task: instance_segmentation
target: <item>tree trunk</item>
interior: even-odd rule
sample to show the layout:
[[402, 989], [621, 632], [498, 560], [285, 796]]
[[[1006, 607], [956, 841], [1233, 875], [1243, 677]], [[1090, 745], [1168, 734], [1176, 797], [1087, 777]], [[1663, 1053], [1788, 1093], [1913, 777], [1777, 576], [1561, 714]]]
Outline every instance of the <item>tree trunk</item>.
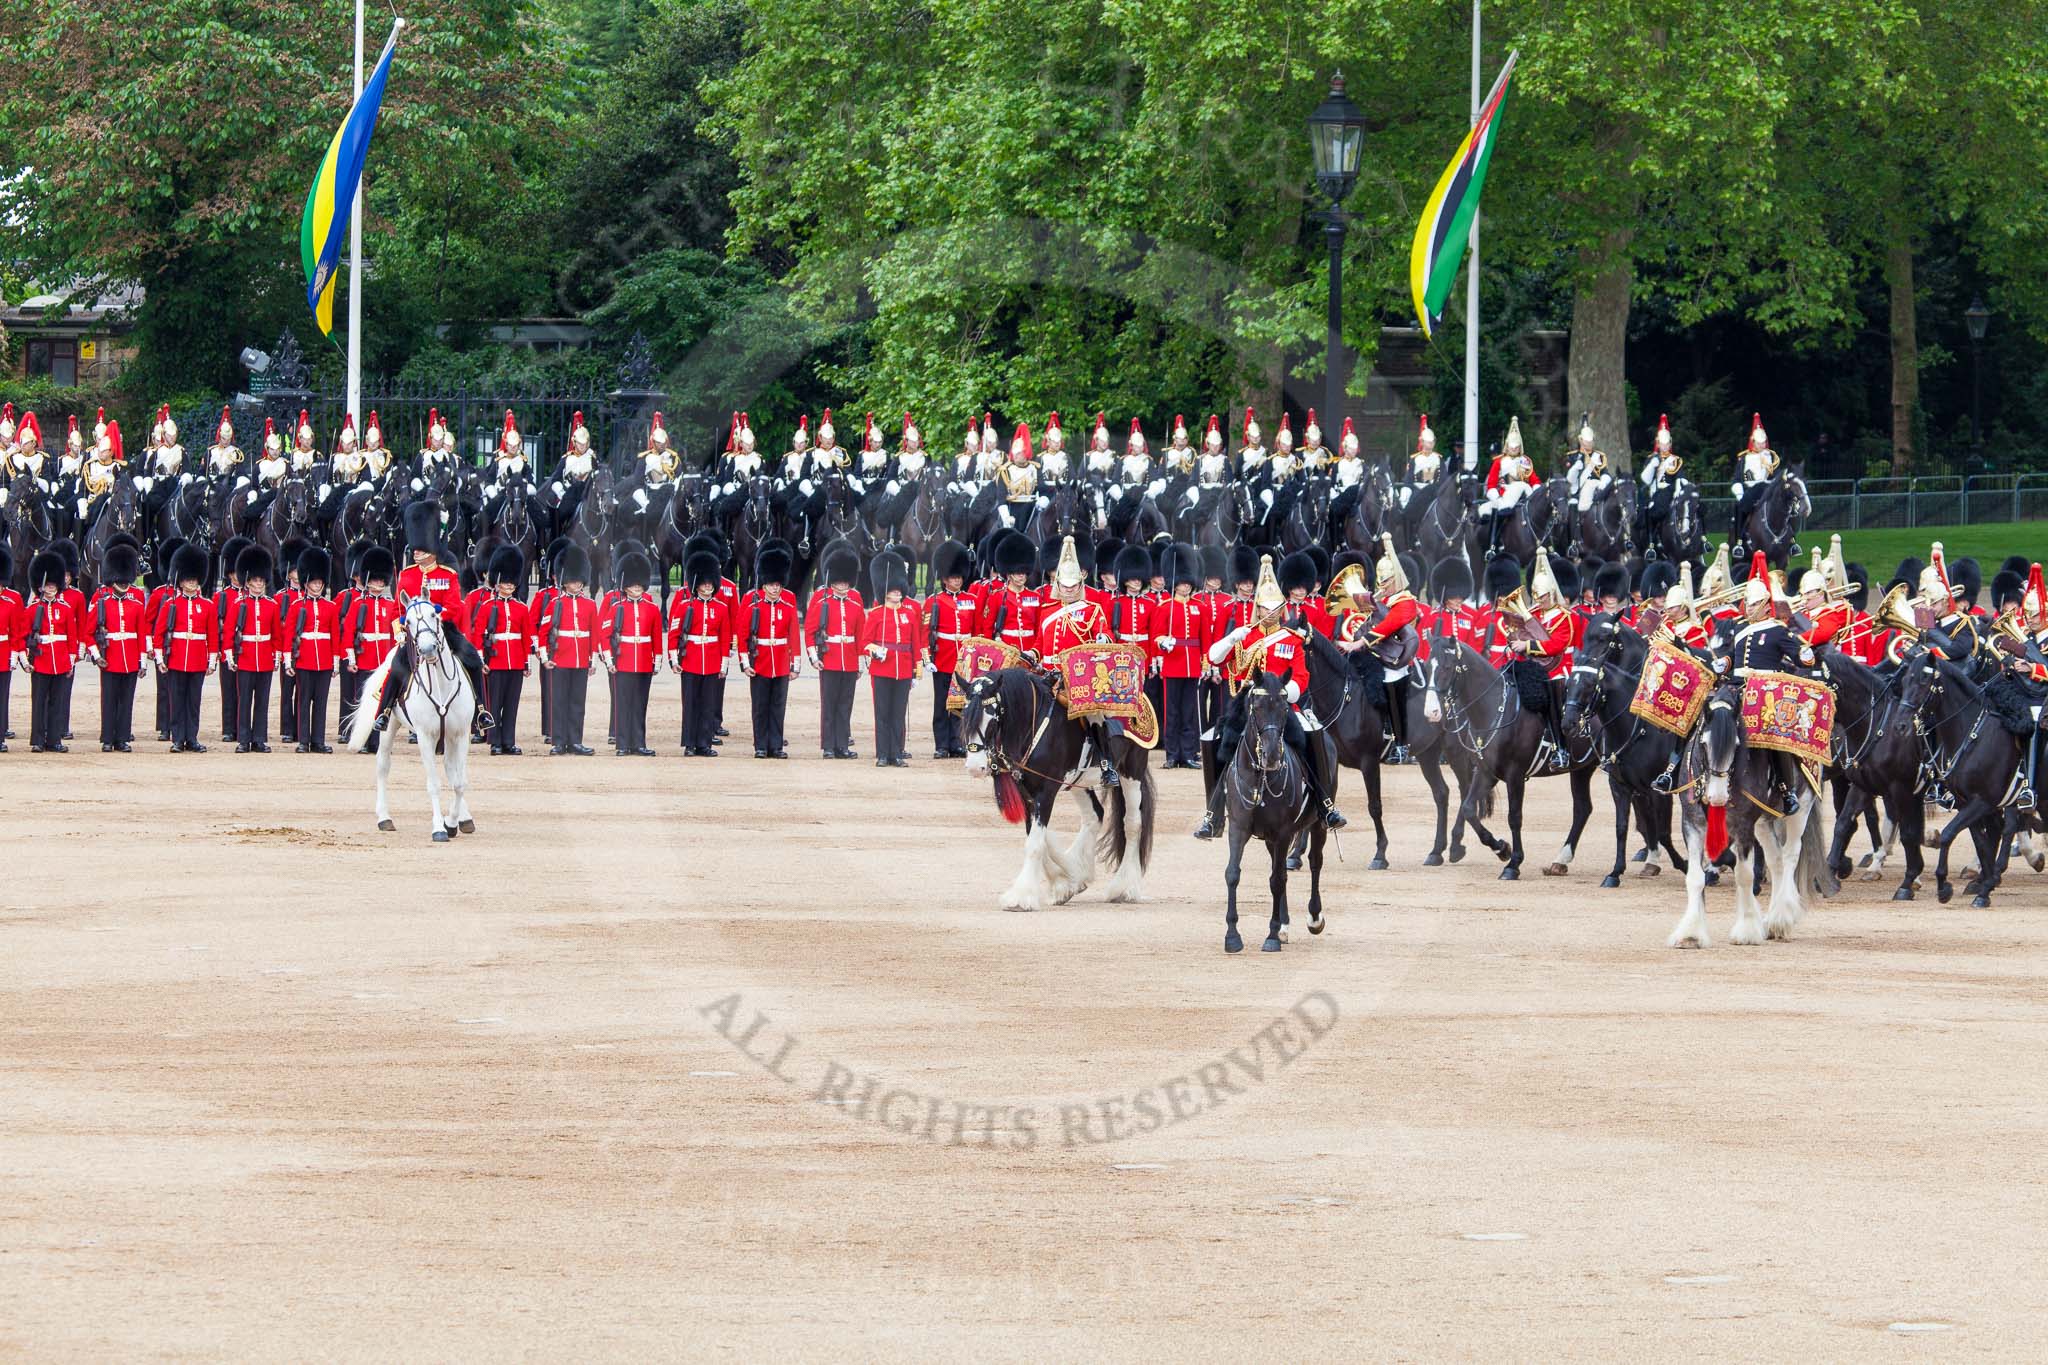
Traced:
[[1569, 444], [1577, 432], [1581, 414], [1588, 414], [1601, 446], [1617, 471], [1631, 470], [1625, 389], [1625, 345], [1633, 279], [1632, 228], [1608, 233], [1597, 248], [1582, 251], [1580, 260], [1593, 273], [1575, 292], [1567, 375], [1569, 402], [1566, 439]]
[[1892, 447], [1891, 473], [1895, 477], [1910, 477], [1916, 460], [1914, 429], [1919, 403], [1918, 354], [1915, 308], [1914, 263], [1912, 244], [1904, 232], [1895, 229], [1887, 251], [1886, 275], [1890, 288], [1890, 324]]

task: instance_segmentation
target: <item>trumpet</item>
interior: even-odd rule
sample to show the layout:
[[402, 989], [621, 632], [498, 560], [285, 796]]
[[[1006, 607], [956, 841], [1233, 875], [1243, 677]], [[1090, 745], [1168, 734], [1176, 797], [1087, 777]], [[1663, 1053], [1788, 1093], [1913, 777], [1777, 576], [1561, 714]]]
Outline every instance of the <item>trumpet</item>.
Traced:
[[1917, 600], [1908, 595], [1910, 590], [1905, 583], [1898, 583], [1884, 596], [1872, 618], [1880, 626], [1894, 629], [1907, 639], [1917, 642], [1923, 629], [1916, 612]]
[[1345, 613], [1358, 610], [1360, 600], [1371, 597], [1371, 590], [1364, 584], [1364, 567], [1355, 563], [1346, 566], [1326, 590], [1325, 607], [1332, 619], [1340, 619]]
[[1990, 629], [1994, 635], [2002, 636], [2016, 647], [2012, 652], [2023, 653], [2030, 640], [2020, 618], [2020, 608], [2016, 605], [2008, 605], [1992, 622]]

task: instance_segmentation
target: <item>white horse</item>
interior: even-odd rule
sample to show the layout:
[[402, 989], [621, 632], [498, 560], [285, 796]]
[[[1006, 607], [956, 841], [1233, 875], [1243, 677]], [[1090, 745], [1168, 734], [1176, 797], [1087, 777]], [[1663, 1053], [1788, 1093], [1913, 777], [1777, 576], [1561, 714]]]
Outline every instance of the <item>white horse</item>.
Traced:
[[[433, 842], [441, 843], [476, 830], [466, 799], [468, 751], [476, 704], [465, 671], [448, 646], [440, 613], [428, 597], [406, 599], [399, 646], [368, 678], [349, 728], [348, 749], [364, 753], [373, 732], [377, 699], [399, 650], [410, 650], [413, 658], [412, 676], [378, 745], [376, 791], [377, 828], [388, 832], [396, 829], [388, 808], [388, 784], [394, 748], [401, 722], [422, 738], [419, 749], [433, 811]], [[441, 751], [452, 799], [445, 816], [441, 794], [441, 775], [436, 765], [436, 751]]]

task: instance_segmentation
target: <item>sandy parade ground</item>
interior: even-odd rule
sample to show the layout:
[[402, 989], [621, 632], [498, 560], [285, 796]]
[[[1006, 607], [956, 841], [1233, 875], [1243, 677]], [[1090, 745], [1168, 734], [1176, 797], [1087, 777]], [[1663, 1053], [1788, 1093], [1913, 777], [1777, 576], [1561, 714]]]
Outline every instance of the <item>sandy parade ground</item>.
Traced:
[[[1539, 876], [1565, 825], [1564, 783], [1539, 785], [1526, 880], [1503, 884], [1489, 855], [1426, 870], [1426, 794], [1412, 769], [1389, 774], [1393, 871], [1373, 874], [1356, 776], [1342, 790], [1353, 823], [1327, 873], [1330, 931], [1262, 955], [1263, 872], [1245, 877], [1250, 952], [1221, 952], [1223, 845], [1192, 842], [1200, 776], [1162, 773], [1164, 808], [1146, 902], [1000, 913], [1022, 842], [958, 762], [931, 762], [919, 684], [911, 770], [875, 770], [863, 688], [855, 764], [818, 760], [815, 682], [792, 690], [790, 763], [752, 761], [742, 679], [732, 682], [724, 758], [679, 759], [674, 677], [657, 678], [653, 759], [541, 757], [530, 690], [521, 759], [475, 758], [476, 836], [432, 846], [414, 750], [394, 770], [395, 835], [373, 830], [368, 757], [166, 755], [143, 683], [137, 754], [101, 756], [92, 672], [82, 669], [70, 755], [28, 755], [25, 680], [15, 681], [0, 922], [0, 1354], [10, 1359], [684, 1357], [1080, 1359], [2042, 1357], [2048, 1304], [2048, 1077], [2048, 879], [2017, 868], [1989, 910], [1889, 901], [1891, 884], [1852, 883], [1780, 945], [1730, 948], [1731, 893], [1712, 892], [1713, 949], [1666, 950], [1683, 892], [1674, 875], [1599, 890], [1612, 845], [1605, 793], [1570, 877]], [[602, 685], [592, 685], [592, 745], [602, 740]]]

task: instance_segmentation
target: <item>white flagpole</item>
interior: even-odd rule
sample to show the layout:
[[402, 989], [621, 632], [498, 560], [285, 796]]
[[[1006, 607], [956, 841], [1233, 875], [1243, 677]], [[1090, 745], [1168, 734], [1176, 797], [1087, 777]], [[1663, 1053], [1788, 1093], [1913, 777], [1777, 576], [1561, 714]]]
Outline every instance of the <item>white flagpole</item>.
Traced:
[[[351, 214], [346, 395], [347, 413], [354, 416], [360, 412], [361, 386], [361, 324], [362, 306], [361, 275], [363, 198], [360, 177], [355, 190]], [[352, 104], [360, 99], [364, 85], [364, 17], [363, 0], [357, 0], [354, 19], [354, 70]]]
[[[1477, 467], [1481, 449], [1479, 438], [1479, 310], [1480, 284], [1479, 261], [1479, 214], [1476, 204], [1468, 242], [1468, 258], [1464, 414], [1465, 467], [1469, 470]], [[1481, 110], [1481, 0], [1472, 0], [1471, 119], [1475, 126]]]

